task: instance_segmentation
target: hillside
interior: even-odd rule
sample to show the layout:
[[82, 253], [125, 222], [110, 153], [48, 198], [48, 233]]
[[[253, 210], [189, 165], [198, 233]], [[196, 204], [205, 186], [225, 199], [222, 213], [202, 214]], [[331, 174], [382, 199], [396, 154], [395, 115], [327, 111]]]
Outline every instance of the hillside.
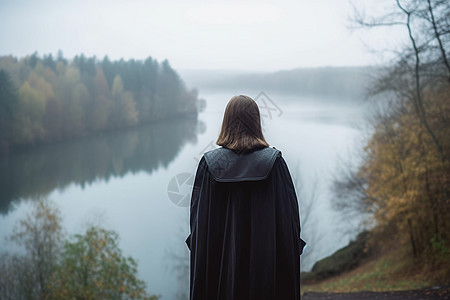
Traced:
[[[356, 267], [343, 270], [341, 273], [335, 272], [335, 276], [323, 277], [324, 271], [318, 276], [312, 276], [312, 273], [306, 273], [302, 274], [302, 293], [343, 293], [366, 292], [398, 291], [415, 290], [440, 286], [450, 286], [450, 281], [446, 274], [448, 267], [445, 263], [439, 266], [426, 264], [419, 258], [414, 258], [411, 254], [411, 249], [408, 243], [400, 243], [394, 238], [389, 244], [367, 251], [367, 245], [365, 252], [371, 253], [368, 255], [361, 255], [362, 258], [356, 263]], [[333, 265], [333, 260], [342, 259], [342, 255], [343, 249], [356, 249], [351, 247], [347, 246], [337, 252], [331, 256], [324, 259], [329, 265]], [[360, 244], [360, 241], [350, 242], [350, 245]], [[344, 266], [346, 262], [340, 261], [339, 263]]]

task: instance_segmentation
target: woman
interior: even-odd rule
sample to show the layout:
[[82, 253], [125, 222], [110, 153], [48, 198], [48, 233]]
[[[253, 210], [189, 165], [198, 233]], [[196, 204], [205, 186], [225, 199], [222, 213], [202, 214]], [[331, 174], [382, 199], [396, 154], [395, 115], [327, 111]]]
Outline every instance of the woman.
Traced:
[[190, 300], [209, 299], [300, 299], [300, 257], [304, 244], [300, 237], [300, 227], [298, 203], [290, 173], [280, 151], [269, 147], [262, 134], [259, 109], [255, 101], [248, 96], [240, 95], [232, 98], [226, 107], [221, 130], [217, 142], [222, 147], [205, 153], [199, 163], [192, 192], [190, 218], [191, 233], [186, 241], [191, 252], [190, 283]]

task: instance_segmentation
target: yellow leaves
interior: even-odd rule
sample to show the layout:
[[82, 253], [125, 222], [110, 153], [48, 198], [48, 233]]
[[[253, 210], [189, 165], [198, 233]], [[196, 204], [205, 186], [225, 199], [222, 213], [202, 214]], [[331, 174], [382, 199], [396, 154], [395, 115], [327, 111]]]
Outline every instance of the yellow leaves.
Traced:
[[120, 95], [123, 91], [123, 82], [121, 77], [119, 76], [121, 75], [116, 75], [113, 82], [112, 89], [112, 94], [114, 98], [119, 97]]
[[[36, 203], [31, 211], [26, 218], [19, 221], [14, 228], [13, 232], [10, 239], [20, 244], [26, 245], [32, 251], [37, 248], [42, 248], [45, 246], [57, 248], [62, 237], [61, 219], [59, 216], [59, 210], [48, 200], [44, 199]], [[43, 252], [42, 255], [46, 255]]]
[[54, 93], [52, 85], [46, 81], [44, 77], [40, 76], [34, 72], [32, 72], [28, 78], [27, 82], [35, 89], [41, 93], [44, 98], [45, 99], [49, 99], [54, 97]]
[[89, 95], [89, 93], [86, 87], [83, 83], [79, 82], [81, 83], [76, 84], [76, 85], [72, 92], [72, 101], [78, 102], [76, 103], [81, 106], [85, 101], [88, 101]]
[[136, 108], [136, 104], [134, 100], [133, 99], [133, 94], [130, 92], [124, 92], [122, 95], [121, 103], [123, 114], [124, 121], [128, 126], [137, 124], [138, 120], [138, 112]]
[[75, 83], [80, 82], [80, 74], [79, 70], [71, 66], [70, 66], [66, 68], [64, 76], [65, 81], [69, 83]]
[[112, 96], [114, 100], [114, 109], [116, 116], [116, 120], [119, 126], [131, 126], [137, 124], [139, 120], [138, 117], [138, 112], [136, 108], [136, 104], [133, 94], [129, 91], [125, 91], [123, 83], [121, 77], [117, 74], [113, 81], [112, 90]]
[[23, 143], [29, 143], [44, 136], [44, 131], [41, 120], [45, 110], [45, 95], [42, 91], [38, 90], [31, 86], [29, 82], [25, 82], [19, 90], [19, 94], [18, 105], [15, 113], [14, 124], [14, 139]]
[[66, 247], [66, 251], [62, 253], [62, 263], [61, 267], [58, 271], [62, 275], [58, 277], [60, 281], [57, 285], [58, 292], [67, 291], [70, 297], [90, 299], [119, 299], [123, 298], [122, 294], [127, 298], [137, 298], [131, 296], [134, 292], [141, 299], [147, 297], [145, 290], [145, 283], [137, 278], [137, 270], [130, 262], [131, 258], [122, 257], [121, 251], [117, 244], [118, 236], [115, 232], [96, 227], [90, 227], [84, 235], [77, 235], [74, 241], [69, 243]]
[[[406, 230], [409, 234], [423, 238], [423, 244], [428, 243], [427, 237], [432, 230], [437, 230], [440, 220], [449, 219], [444, 195], [449, 188], [448, 179], [450, 172], [449, 162], [450, 148], [450, 102], [448, 101], [450, 93], [450, 84], [438, 91], [425, 89], [423, 96], [428, 120], [430, 125], [443, 147], [446, 157], [446, 163], [442, 161], [436, 146], [433, 140], [417, 114], [412, 102], [408, 100], [403, 103], [401, 107], [393, 107], [391, 112], [380, 117], [375, 125], [375, 131], [365, 149], [368, 158], [357, 174], [367, 180], [368, 185], [366, 192], [371, 199], [377, 199], [371, 204], [378, 225], [385, 226], [395, 230]], [[407, 228], [407, 219], [411, 223], [414, 230]], [[441, 221], [442, 226], [447, 226], [445, 222]], [[448, 231], [449, 227], [440, 229]]]

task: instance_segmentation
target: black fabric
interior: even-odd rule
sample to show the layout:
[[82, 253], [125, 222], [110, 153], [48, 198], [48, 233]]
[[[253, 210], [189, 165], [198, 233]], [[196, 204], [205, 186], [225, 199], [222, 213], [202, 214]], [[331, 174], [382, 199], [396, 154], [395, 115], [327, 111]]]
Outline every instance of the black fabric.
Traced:
[[267, 147], [253, 151], [252, 155], [244, 154], [238, 154], [231, 150], [223, 147], [207, 152], [204, 156], [210, 172], [216, 181], [225, 182], [250, 181], [261, 180], [267, 178], [271, 170], [277, 156], [282, 154], [280, 151], [274, 148]]
[[[200, 160], [191, 197], [190, 219], [191, 233], [186, 241], [191, 251], [190, 282], [190, 300], [209, 299], [300, 299], [300, 255], [304, 244], [300, 237], [300, 225], [298, 204], [292, 180], [286, 164], [280, 152], [270, 150], [273, 155], [262, 155], [268, 159], [274, 159], [268, 174], [260, 180], [248, 180], [247, 175], [233, 182], [223, 182], [216, 180], [209, 166], [214, 166], [213, 158], [219, 160], [224, 157], [217, 155], [210, 156], [207, 163], [205, 156]], [[252, 165], [252, 160], [262, 153], [256, 152], [245, 154], [240, 154], [239, 161]], [[212, 150], [231, 156], [229, 150]]]

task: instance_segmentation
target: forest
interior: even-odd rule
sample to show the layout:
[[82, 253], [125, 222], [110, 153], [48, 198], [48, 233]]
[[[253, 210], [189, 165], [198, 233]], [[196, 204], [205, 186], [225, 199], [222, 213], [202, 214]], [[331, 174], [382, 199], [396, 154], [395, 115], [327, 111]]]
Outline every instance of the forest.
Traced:
[[189, 90], [166, 59], [161, 63], [149, 57], [144, 60], [123, 60], [111, 61], [106, 55], [101, 61], [95, 57], [87, 57], [81, 54], [68, 61], [60, 51], [55, 59], [50, 53], [41, 57], [37, 53], [21, 58], [10, 56], [0, 56], [0, 153], [7, 153], [18, 148], [43, 143], [53, 142], [104, 131], [129, 127], [182, 115], [197, 114], [197, 89]]
[[334, 186], [337, 207], [372, 216], [369, 223], [372, 230], [372, 245], [378, 248], [383, 245], [395, 243], [394, 248], [406, 243], [410, 250], [411, 264], [423, 267], [428, 270], [426, 274], [448, 283], [450, 255], [450, 70], [450, 55], [449, 51], [450, 39], [450, 3], [445, 1], [410, 1], [403, 3], [397, 0], [393, 10], [379, 16], [371, 15], [367, 16], [357, 11], [354, 18], [355, 25], [361, 28], [375, 28], [381, 26], [402, 26], [408, 42], [401, 52], [397, 50], [393, 63], [384, 68], [370, 90], [375, 109], [373, 117], [370, 121], [369, 136], [363, 152], [361, 165], [357, 168], [345, 168], [335, 181]]

